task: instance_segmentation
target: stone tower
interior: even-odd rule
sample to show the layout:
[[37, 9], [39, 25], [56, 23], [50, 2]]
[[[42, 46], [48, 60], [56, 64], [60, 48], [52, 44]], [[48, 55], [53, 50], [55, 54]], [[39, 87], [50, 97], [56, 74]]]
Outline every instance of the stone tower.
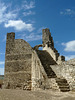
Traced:
[[9, 54], [13, 51], [14, 45], [15, 33], [11, 32], [12, 33], [8, 33], [7, 35], [6, 48], [6, 54]]
[[21, 39], [15, 39], [15, 33], [12, 32], [7, 34], [6, 48], [5, 63], [5, 75], [4, 82], [5, 88], [11, 88], [15, 89], [16, 88], [20, 88], [31, 89], [31, 63], [32, 53], [32, 49], [30, 45], [25, 41]]
[[60, 62], [65, 61], [65, 57], [64, 56], [60, 56], [60, 55], [56, 49], [55, 47], [54, 49], [54, 42], [49, 29], [47, 28], [45, 29], [43, 29], [42, 32], [42, 38], [43, 46], [43, 50], [46, 50], [52, 57], [57, 63], [62, 63]]
[[43, 29], [42, 32], [42, 36], [43, 48], [47, 43], [48, 45], [48, 47], [54, 48], [54, 44], [53, 39], [51, 35], [50, 31], [47, 27], [46, 29]]

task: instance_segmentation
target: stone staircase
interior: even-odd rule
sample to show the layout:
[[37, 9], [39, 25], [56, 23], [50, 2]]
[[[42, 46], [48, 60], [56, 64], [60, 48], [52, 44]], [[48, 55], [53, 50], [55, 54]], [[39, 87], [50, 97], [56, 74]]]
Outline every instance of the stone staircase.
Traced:
[[47, 51], [41, 50], [36, 50], [37, 53], [40, 60], [42, 64], [49, 79], [51, 78], [55, 78], [57, 84], [60, 90], [60, 91], [65, 92], [66, 92], [70, 91], [69, 84], [68, 84], [66, 79], [57, 78], [56, 74], [55, 73], [50, 66], [50, 65], [54, 65], [57, 64], [50, 55]]
[[56, 82], [58, 85], [61, 92], [66, 92], [70, 91], [70, 89], [69, 84], [68, 84], [66, 79], [56, 78]]
[[51, 67], [49, 66], [52, 65], [56, 64], [56, 63], [53, 59], [49, 54], [48, 52], [40, 50], [35, 51], [37, 52], [38, 56], [39, 57], [42, 64], [49, 79], [50, 78], [55, 78], [56, 76], [57, 75], [53, 72]]

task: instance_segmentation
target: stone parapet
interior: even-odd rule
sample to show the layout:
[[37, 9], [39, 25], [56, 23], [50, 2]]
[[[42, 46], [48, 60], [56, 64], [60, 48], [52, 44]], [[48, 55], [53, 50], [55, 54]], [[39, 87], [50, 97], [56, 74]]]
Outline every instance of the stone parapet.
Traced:
[[43, 89], [47, 89], [48, 88], [49, 90], [50, 86], [48, 82], [48, 78], [46, 73], [40, 60], [37, 53], [36, 52], [35, 50], [32, 55], [32, 90]]

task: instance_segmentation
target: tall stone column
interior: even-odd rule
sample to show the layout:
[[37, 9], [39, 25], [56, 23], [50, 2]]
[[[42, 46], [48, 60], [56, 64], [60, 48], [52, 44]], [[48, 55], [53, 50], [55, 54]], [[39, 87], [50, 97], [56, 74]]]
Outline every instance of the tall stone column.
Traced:
[[42, 32], [42, 38], [43, 46], [44, 48], [47, 43], [48, 47], [54, 48], [54, 44], [53, 39], [51, 36], [50, 30], [47, 28], [45, 29], [43, 29]]
[[10, 54], [12, 52], [14, 45], [15, 33], [13, 32], [9, 33], [7, 33], [7, 37], [6, 46], [6, 54]]

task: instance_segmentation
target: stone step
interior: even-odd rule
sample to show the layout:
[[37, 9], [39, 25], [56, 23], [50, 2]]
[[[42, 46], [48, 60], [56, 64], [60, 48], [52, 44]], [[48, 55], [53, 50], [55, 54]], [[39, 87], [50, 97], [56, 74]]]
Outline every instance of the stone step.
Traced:
[[60, 87], [59, 85], [60, 90], [66, 90], [70, 88], [68, 87]]
[[67, 83], [67, 80], [65, 79], [59, 79], [57, 78], [56, 80], [58, 83], [63, 82], [63, 83]]
[[58, 87], [62, 89], [63, 88], [68, 88], [69, 90], [69, 85], [67, 86], [64, 85], [64, 86], [57, 85], [60, 86]]
[[67, 86], [70, 84], [66, 83], [63, 83], [61, 82], [57, 84], [60, 86], [65, 86], [63, 85]]
[[71, 90], [69, 89], [68, 89], [64, 88], [66, 89], [62, 89], [59, 91], [65, 92], [69, 92]]
[[52, 78], [56, 77], [56, 74], [55, 74], [50, 66], [51, 65], [56, 64], [56, 63], [53, 59], [48, 52], [39, 50], [36, 51], [41, 62], [43, 66], [48, 77], [49, 78], [53, 77]]
[[42, 50], [38, 50], [36, 51], [38, 55], [42, 62], [43, 61], [47, 61], [47, 64], [49, 62], [53, 62], [53, 64], [57, 64], [56, 63], [47, 51], [42, 51], [44, 50], [40, 51]]
[[56, 80], [57, 85], [58, 84], [60, 91], [65, 92], [69, 91], [69, 89], [70, 91], [69, 86], [66, 79], [56, 78], [56, 75], [50, 66], [51, 65], [56, 64], [56, 63], [53, 59], [49, 54], [48, 52], [44, 51], [36, 50], [38, 51], [36, 51], [41, 62], [43, 66], [48, 77], [49, 78], [55, 78]]
[[56, 78], [56, 83], [58, 84], [60, 91], [65, 92], [71, 91], [70, 90], [69, 84], [68, 84], [66, 79], [58, 78]]

